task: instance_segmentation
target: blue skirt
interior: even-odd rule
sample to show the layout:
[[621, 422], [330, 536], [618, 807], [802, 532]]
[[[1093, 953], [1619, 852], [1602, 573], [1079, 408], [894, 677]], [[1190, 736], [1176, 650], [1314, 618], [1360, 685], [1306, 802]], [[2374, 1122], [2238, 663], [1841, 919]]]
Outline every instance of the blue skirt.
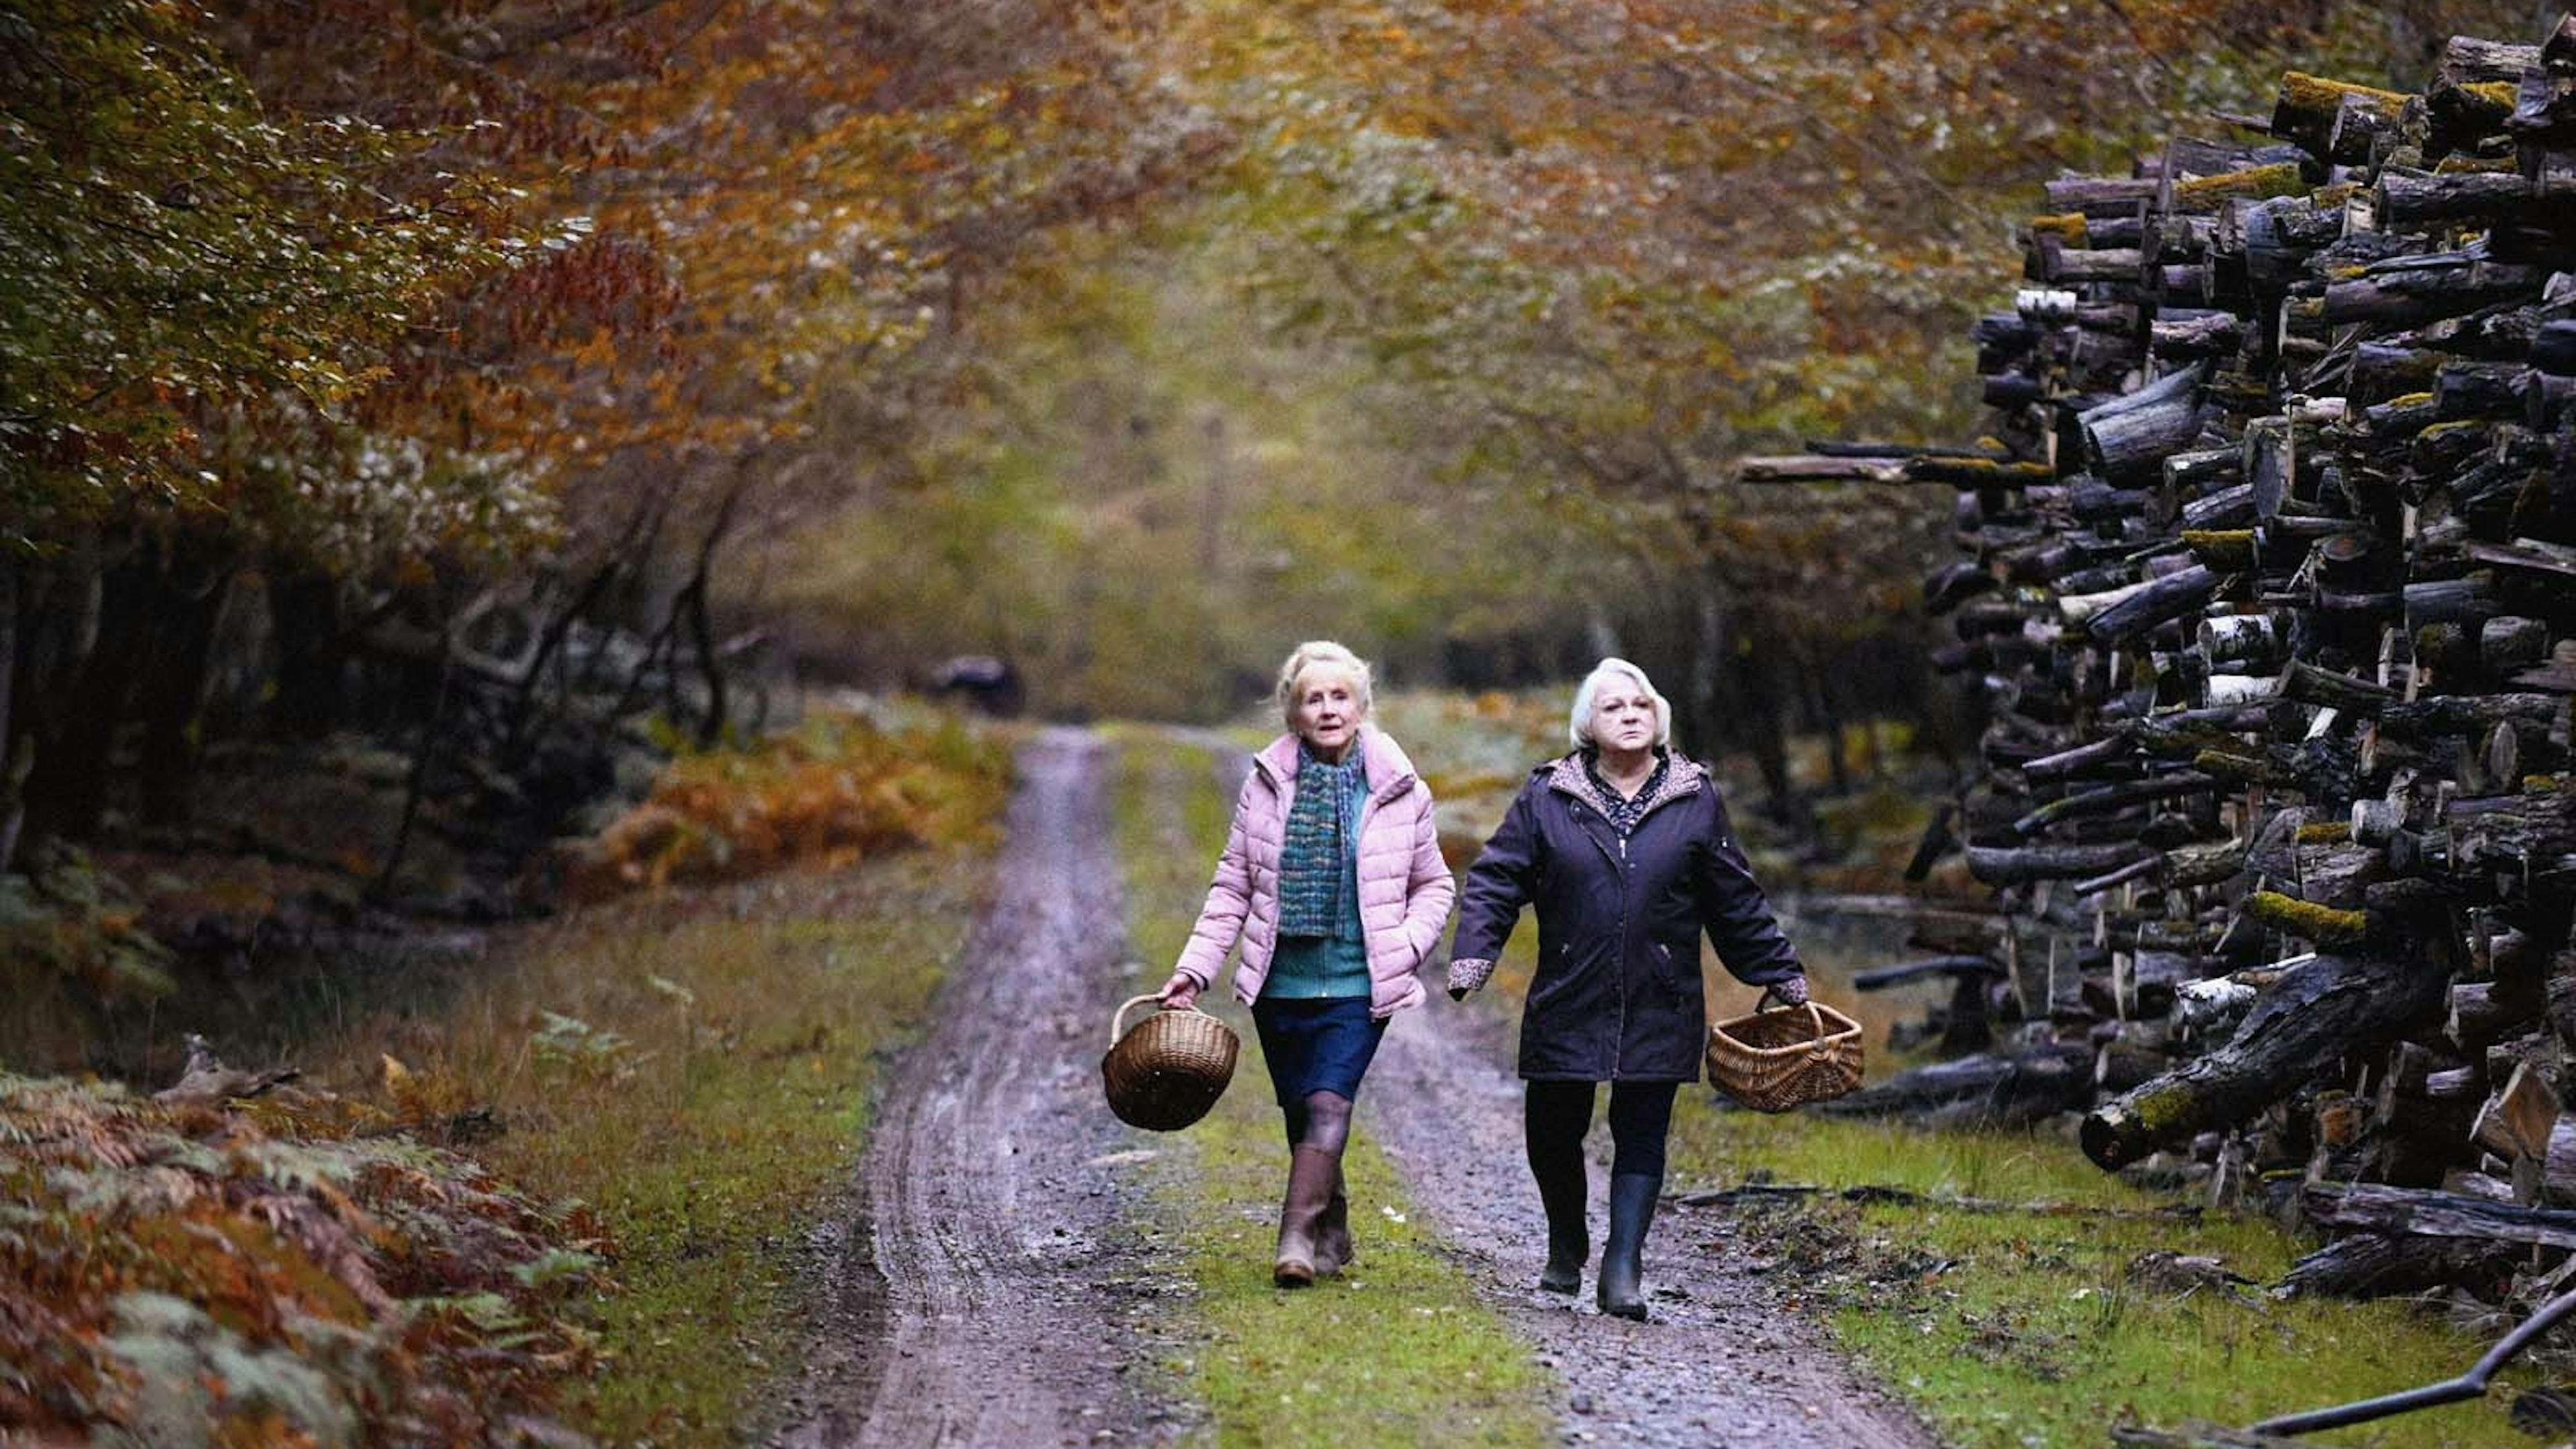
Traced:
[[1372, 1019], [1368, 997], [1332, 997], [1303, 999], [1257, 998], [1250, 1009], [1279, 1103], [1288, 1107], [1316, 1091], [1330, 1091], [1352, 1100], [1385, 1032], [1386, 1020]]

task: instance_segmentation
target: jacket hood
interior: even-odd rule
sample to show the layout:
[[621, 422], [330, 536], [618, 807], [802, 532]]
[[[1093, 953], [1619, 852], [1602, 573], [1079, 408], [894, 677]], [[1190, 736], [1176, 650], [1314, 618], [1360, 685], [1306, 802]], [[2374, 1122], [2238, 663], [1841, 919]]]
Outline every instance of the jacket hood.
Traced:
[[[1537, 768], [1533, 777], [1544, 779], [1550, 788], [1581, 800], [1606, 817], [1610, 816], [1609, 804], [1587, 770], [1580, 750]], [[1668, 765], [1663, 782], [1652, 797], [1641, 802], [1638, 813], [1640, 818], [1666, 803], [1697, 793], [1708, 775], [1705, 767], [1676, 752], [1668, 752]]]

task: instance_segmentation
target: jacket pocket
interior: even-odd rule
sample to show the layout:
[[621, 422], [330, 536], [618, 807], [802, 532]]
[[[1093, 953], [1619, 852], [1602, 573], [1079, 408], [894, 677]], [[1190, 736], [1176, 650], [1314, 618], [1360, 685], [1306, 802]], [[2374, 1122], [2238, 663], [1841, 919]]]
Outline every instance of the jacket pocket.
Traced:
[[1655, 978], [1675, 1000], [1686, 1000], [1695, 995], [1689, 988], [1693, 983], [1685, 980], [1683, 967], [1675, 960], [1675, 953], [1663, 942], [1650, 942]]
[[1543, 949], [1540, 967], [1535, 973], [1524, 1002], [1525, 1010], [1537, 1010], [1548, 1002], [1562, 995], [1574, 985], [1578, 975], [1573, 956], [1571, 942], [1558, 942], [1552, 950]]

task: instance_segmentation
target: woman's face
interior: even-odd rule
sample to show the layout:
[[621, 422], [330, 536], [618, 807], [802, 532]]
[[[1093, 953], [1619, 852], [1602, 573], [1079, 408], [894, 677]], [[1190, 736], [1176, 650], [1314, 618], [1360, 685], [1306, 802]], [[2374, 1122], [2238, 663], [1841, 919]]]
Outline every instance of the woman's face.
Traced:
[[1355, 683], [1345, 671], [1329, 666], [1320, 665], [1308, 668], [1300, 677], [1292, 713], [1294, 731], [1318, 753], [1337, 759], [1356, 736], [1363, 713]]
[[1646, 751], [1653, 745], [1656, 733], [1656, 715], [1652, 696], [1640, 682], [1622, 674], [1609, 674], [1596, 689], [1588, 725], [1597, 747], [1613, 753], [1630, 754]]

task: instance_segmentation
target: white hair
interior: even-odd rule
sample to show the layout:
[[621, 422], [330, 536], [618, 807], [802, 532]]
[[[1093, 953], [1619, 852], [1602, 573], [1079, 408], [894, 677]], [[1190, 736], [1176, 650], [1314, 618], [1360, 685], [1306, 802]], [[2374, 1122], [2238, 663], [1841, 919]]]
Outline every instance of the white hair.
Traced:
[[1311, 668], [1322, 667], [1337, 669], [1349, 677], [1361, 717], [1369, 714], [1373, 700], [1370, 667], [1348, 648], [1331, 640], [1311, 640], [1298, 645], [1281, 667], [1275, 692], [1285, 725], [1294, 732], [1302, 678]]
[[1655, 744], [1669, 746], [1671, 731], [1671, 706], [1639, 666], [1620, 658], [1604, 657], [1585, 677], [1576, 691], [1570, 716], [1568, 734], [1576, 749], [1592, 749], [1597, 744], [1591, 732], [1591, 717], [1596, 696], [1601, 685], [1607, 679], [1623, 676], [1642, 688], [1651, 701], [1656, 724]]

